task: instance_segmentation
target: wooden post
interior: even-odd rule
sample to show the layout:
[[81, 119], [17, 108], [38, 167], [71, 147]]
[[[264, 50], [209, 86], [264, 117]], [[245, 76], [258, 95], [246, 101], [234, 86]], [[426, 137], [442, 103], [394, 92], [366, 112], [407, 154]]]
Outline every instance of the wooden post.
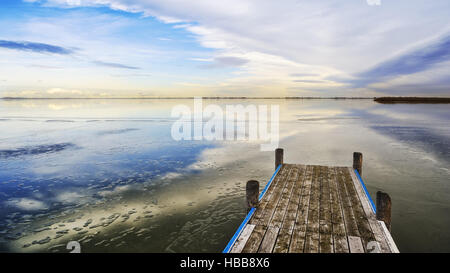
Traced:
[[376, 216], [377, 220], [383, 221], [388, 229], [391, 230], [391, 200], [390, 196], [386, 193], [379, 191], [378, 190], [376, 197]]
[[250, 209], [258, 206], [259, 198], [259, 182], [255, 180], [251, 180], [247, 182], [246, 187], [246, 195], [247, 205], [247, 209], [250, 210]]
[[281, 163], [282, 164], [283, 164], [283, 160], [284, 150], [281, 148], [277, 148], [275, 151], [275, 171]]
[[353, 155], [353, 169], [356, 169], [358, 172], [361, 177], [362, 175], [362, 167], [363, 157], [362, 153], [358, 152], [354, 152]]

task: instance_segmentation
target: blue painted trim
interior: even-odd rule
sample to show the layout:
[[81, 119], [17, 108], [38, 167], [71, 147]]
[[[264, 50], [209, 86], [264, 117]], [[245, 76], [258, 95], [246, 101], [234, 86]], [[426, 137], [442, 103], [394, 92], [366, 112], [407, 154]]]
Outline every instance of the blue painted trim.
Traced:
[[249, 212], [246, 217], [237, 230], [225, 248], [222, 253], [228, 253], [243, 229], [252, 216], [254, 212], [257, 209], [253, 208], [249, 211]]
[[261, 200], [267, 190], [272, 182], [274, 178], [280, 169], [282, 165], [281, 163], [277, 168], [267, 184], [266, 185], [262, 192], [260, 193], [259, 200]]
[[[249, 212], [246, 217], [238, 228], [237, 230], [225, 248], [222, 253], [227, 253], [230, 251], [236, 240], [242, 231], [242, 230], [248, 222], [254, 213], [254, 211], [257, 209], [253, 208], [249, 211]], [[280, 169], [282, 165], [281, 163], [277, 168], [276, 170], [261, 193], [259, 197], [259, 200], [261, 200], [276, 175]]]
[[359, 173], [356, 169], [354, 169], [355, 173], [359, 180], [371, 204], [372, 209], [375, 214], [376, 212], [376, 207], [363, 181]]

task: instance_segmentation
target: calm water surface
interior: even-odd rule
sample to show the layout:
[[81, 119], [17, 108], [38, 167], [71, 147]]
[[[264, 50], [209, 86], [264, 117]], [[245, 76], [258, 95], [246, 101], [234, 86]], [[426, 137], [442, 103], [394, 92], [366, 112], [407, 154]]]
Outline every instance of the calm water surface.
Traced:
[[[78, 240], [84, 252], [221, 252], [245, 216], [245, 182], [250, 179], [260, 180], [263, 187], [273, 173], [273, 152], [260, 152], [260, 143], [245, 141], [210, 142], [206, 141], [174, 141], [171, 137], [171, 127], [175, 119], [171, 117], [172, 107], [178, 104], [192, 105], [193, 100], [2, 100], [0, 105], [0, 250], [11, 252], [66, 252], [67, 241]], [[207, 100], [203, 104], [274, 104], [280, 106], [280, 147], [285, 148], [285, 162], [311, 164], [352, 165], [352, 152], [359, 151], [364, 154], [363, 178], [373, 199], [377, 190], [388, 192], [393, 200], [392, 232], [401, 252], [450, 252], [450, 105], [384, 105], [365, 100]]]

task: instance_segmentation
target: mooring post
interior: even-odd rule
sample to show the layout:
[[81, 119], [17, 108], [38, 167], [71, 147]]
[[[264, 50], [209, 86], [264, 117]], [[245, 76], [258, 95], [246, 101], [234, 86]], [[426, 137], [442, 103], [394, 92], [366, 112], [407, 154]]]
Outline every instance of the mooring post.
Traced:
[[246, 194], [247, 206], [247, 210], [251, 210], [250, 209], [258, 206], [259, 188], [259, 182], [255, 180], [249, 180], [246, 185]]
[[283, 160], [284, 150], [281, 148], [277, 148], [275, 151], [275, 171], [281, 163], [282, 164], [283, 164]]
[[377, 220], [383, 221], [390, 232], [391, 229], [391, 200], [390, 196], [386, 193], [379, 191], [378, 190], [376, 197], [376, 216]]
[[358, 152], [354, 152], [353, 155], [353, 169], [357, 170], [360, 176], [362, 176], [362, 167], [363, 157], [362, 153]]

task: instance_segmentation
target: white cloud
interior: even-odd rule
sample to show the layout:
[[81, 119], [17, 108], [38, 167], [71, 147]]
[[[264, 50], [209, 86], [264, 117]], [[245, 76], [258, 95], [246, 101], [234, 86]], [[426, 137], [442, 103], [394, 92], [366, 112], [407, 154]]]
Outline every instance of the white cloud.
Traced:
[[84, 196], [76, 192], [62, 192], [58, 194], [57, 195], [55, 199], [60, 202], [67, 203], [79, 203], [81, 198], [85, 197]]
[[109, 190], [99, 191], [97, 194], [103, 197], [105, 197], [121, 193], [125, 192], [131, 189], [133, 187], [129, 185], [124, 185], [126, 186], [116, 186], [113, 190]]
[[[349, 1], [338, 1], [334, 0], [312, 1], [287, 0], [280, 2], [268, 0], [230, 0], [222, 2], [203, 0], [190, 1], [182, 0], [41, 0], [42, 6], [73, 7], [87, 6], [92, 7], [107, 6], [112, 9], [135, 13], [143, 17], [152, 16], [165, 23], [170, 24], [176, 33], [185, 31], [191, 33], [181, 39], [195, 38], [199, 45], [213, 50], [194, 52], [179, 47], [170, 49], [170, 45], [180, 45], [177, 35], [157, 34], [153, 39], [167, 40], [166, 35], [174, 41], [164, 43], [165, 49], [155, 47], [152, 40], [135, 42], [136, 35], [123, 36], [124, 27], [131, 31], [138, 18], [95, 10], [64, 9], [64, 16], [30, 17], [17, 27], [2, 31], [2, 35], [8, 38], [53, 42], [65, 47], [77, 45], [76, 56], [55, 57], [50, 60], [45, 56], [19, 56], [10, 52], [4, 56], [0, 51], [0, 74], [8, 75], [8, 82], [0, 86], [0, 91], [23, 90], [46, 90], [56, 87], [63, 87], [68, 90], [83, 90], [91, 93], [96, 88], [132, 96], [136, 94], [169, 95], [331, 95], [372, 95], [370, 88], [354, 89], [344, 84], [353, 76], [424, 42], [442, 35], [450, 29], [447, 12], [450, 8], [450, 2], [446, 0], [426, 1], [412, 0], [384, 1], [380, 6], [369, 6], [367, 0]], [[142, 68], [143, 72], [152, 74], [152, 78], [112, 77], [104, 66], [85, 66], [93, 58], [117, 67]], [[180, 82], [196, 87], [192, 89], [177, 90]], [[49, 67], [62, 67], [65, 69], [38, 69], [39, 64]], [[197, 64], [187, 64], [180, 60], [192, 60], [202, 62]], [[20, 59], [28, 68], [18, 67], [15, 62]], [[308, 78], [295, 76], [301, 74], [316, 75]], [[22, 76], [25, 72], [28, 76], [26, 86]], [[219, 69], [197, 69], [202, 67]]]
[[[185, 25], [188, 30], [198, 35], [201, 42], [206, 46], [215, 48], [254, 51], [281, 56], [291, 60], [313, 64], [333, 64], [340, 67], [346, 67], [349, 63], [361, 65], [361, 60], [344, 59], [355, 56], [355, 50], [371, 54], [357, 56], [363, 60], [369, 60], [373, 63], [378, 61], [380, 57], [392, 54], [392, 48], [398, 50], [411, 43], [428, 37], [443, 27], [448, 27], [448, 21], [442, 8], [448, 7], [448, 1], [434, 1], [430, 3], [419, 1], [396, 1], [396, 3], [385, 3], [381, 11], [367, 6], [366, 1], [300, 1], [288, 0], [281, 3], [272, 1], [233, 0], [222, 2], [203, 0], [192, 1], [172, 0], [155, 1], [141, 0], [130, 1], [126, 0], [85, 0], [76, 2], [64, 0], [50, 0], [51, 3], [70, 5], [107, 5], [113, 8], [128, 11], [141, 12], [158, 17], [170, 17], [182, 22], [195, 22], [199, 25]], [[433, 18], [423, 16], [423, 9], [434, 11]], [[414, 33], [406, 35], [405, 31], [415, 29]]]
[[29, 211], [36, 210], [42, 210], [47, 208], [46, 204], [43, 202], [38, 200], [27, 198], [16, 198], [6, 201], [7, 206], [11, 206], [24, 210], [31, 210]]
[[[364, 70], [392, 56], [417, 42], [425, 40], [449, 29], [448, 12], [450, 5], [448, 1], [391, 1], [375, 8], [368, 5], [366, 1], [305, 1], [287, 0], [282, 2], [270, 1], [233, 0], [221, 2], [206, 0], [189, 1], [173, 0], [150, 1], [146, 0], [82, 0], [78, 1], [58, 0], [49, 0], [52, 5], [86, 6], [105, 5], [115, 9], [133, 12], [141, 12], [147, 16], [154, 16], [166, 23], [179, 23], [173, 28], [183, 28], [195, 35], [202, 46], [215, 49], [220, 56], [231, 56], [248, 60], [248, 64], [241, 68], [247, 81], [253, 78], [260, 80], [268, 74], [279, 80], [271, 85], [276, 86], [281, 80], [288, 87], [308, 87], [306, 82], [292, 82], [288, 77], [293, 73], [314, 73], [319, 75], [318, 80], [332, 75], [344, 77]], [[244, 78], [241, 75], [229, 80], [234, 82]], [[246, 86], [250, 86], [256, 82], [248, 82]]]
[[49, 94], [76, 94], [78, 95], [83, 94], [83, 91], [77, 90], [68, 90], [60, 88], [53, 88], [46, 91]]
[[381, 5], [381, 0], [366, 0], [368, 5], [374, 6], [378, 6]]
[[75, 96], [92, 95], [89, 93], [87, 93], [83, 91], [78, 90], [74, 90], [59, 88], [52, 88], [45, 91], [31, 90], [27, 90], [16, 92], [10, 91], [12, 92], [5, 92], [4, 95], [8, 97], [31, 97], [35, 98], [50, 97], [60, 97]]

